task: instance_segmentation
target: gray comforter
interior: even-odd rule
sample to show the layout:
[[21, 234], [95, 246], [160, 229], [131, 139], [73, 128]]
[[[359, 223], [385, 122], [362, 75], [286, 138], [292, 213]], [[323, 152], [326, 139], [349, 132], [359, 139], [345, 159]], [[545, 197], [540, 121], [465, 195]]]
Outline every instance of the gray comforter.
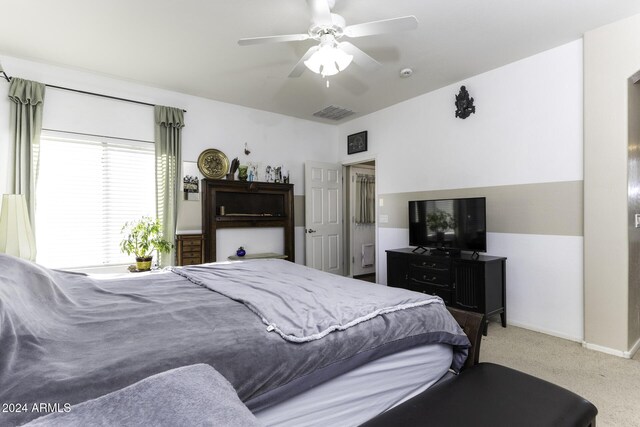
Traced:
[[[468, 340], [445, 308], [439, 303], [383, 314], [340, 332], [334, 332], [321, 339], [301, 344], [285, 341], [279, 335], [267, 332], [260, 318], [243, 305], [173, 273], [162, 273], [101, 281], [86, 276], [50, 270], [0, 253], [0, 404], [26, 405], [30, 409], [34, 403], [73, 405], [123, 388], [152, 375], [178, 367], [199, 363], [209, 364], [227, 378], [250, 409], [261, 409], [374, 359], [424, 343], [448, 343], [454, 347], [454, 368], [460, 367], [466, 356]], [[44, 414], [31, 411], [21, 411], [0, 412], [0, 425], [18, 425]]]
[[269, 331], [274, 331], [287, 340], [300, 343], [320, 339], [332, 332], [345, 330], [379, 315], [430, 304], [444, 304], [439, 297], [408, 291], [404, 289], [377, 286], [343, 277], [334, 275], [279, 259], [263, 259], [240, 262], [212, 264], [172, 269], [174, 272], [198, 284], [242, 303], [259, 316]]

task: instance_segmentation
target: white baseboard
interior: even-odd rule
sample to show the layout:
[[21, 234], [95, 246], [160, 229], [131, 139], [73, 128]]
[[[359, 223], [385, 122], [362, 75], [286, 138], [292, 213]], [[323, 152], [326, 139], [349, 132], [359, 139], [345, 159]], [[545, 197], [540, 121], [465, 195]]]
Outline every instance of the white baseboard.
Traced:
[[633, 358], [637, 352], [639, 349], [640, 351], [640, 340], [639, 338], [636, 342], [628, 352], [624, 352], [629, 354], [629, 357], [627, 358]]
[[508, 320], [508, 326], [511, 325], [557, 337], [576, 342], [581, 343], [584, 348], [612, 355], [623, 358], [630, 359], [640, 350], [640, 339], [638, 339], [631, 349], [627, 351], [622, 351], [586, 342], [581, 338], [571, 336], [555, 331], [542, 328], [532, 325], [512, 320]]
[[625, 351], [619, 350], [606, 347], [590, 343], [584, 342], [584, 340], [582, 344], [585, 348], [596, 351], [628, 359], [631, 359], [640, 348], [640, 338], [629, 351]]
[[542, 333], [571, 341], [581, 343], [583, 343], [583, 338], [579, 337], [571, 336], [561, 332], [550, 330], [536, 326], [508, 319], [508, 326], [511, 325], [519, 327], [533, 331]]

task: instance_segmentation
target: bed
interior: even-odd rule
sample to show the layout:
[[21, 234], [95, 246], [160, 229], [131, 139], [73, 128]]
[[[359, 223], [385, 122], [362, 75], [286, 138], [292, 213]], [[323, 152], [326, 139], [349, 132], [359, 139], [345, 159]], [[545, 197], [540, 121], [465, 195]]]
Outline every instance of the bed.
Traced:
[[[200, 364], [210, 365], [230, 382], [242, 401], [264, 425], [357, 425], [432, 385], [448, 370], [462, 367], [470, 342], [439, 299], [400, 289], [383, 287], [323, 273], [282, 260], [261, 260], [193, 266], [163, 272], [103, 280], [79, 274], [51, 270], [5, 255], [0, 255], [0, 404], [13, 404], [13, 410], [0, 412], [0, 425], [20, 425], [54, 410], [69, 407], [122, 389], [146, 378], [179, 367]], [[26, 409], [45, 402], [45, 412], [14, 410], [24, 402]]]

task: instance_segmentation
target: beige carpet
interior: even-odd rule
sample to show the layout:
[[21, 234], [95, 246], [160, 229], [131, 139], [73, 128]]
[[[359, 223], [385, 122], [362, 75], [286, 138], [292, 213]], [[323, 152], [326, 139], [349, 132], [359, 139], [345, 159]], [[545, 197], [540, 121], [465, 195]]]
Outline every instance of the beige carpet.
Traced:
[[584, 397], [598, 408], [597, 427], [640, 427], [640, 351], [632, 360], [620, 358], [583, 348], [581, 344], [512, 326], [503, 329], [498, 323], [493, 322], [489, 324], [488, 336], [483, 338], [481, 346], [480, 361], [498, 363], [522, 371], [564, 387]]

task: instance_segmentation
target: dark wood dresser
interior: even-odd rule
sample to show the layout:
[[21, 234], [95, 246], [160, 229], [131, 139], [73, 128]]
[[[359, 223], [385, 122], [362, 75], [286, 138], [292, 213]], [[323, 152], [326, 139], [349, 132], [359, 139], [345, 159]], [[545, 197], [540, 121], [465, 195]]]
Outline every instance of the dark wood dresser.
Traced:
[[244, 228], [273, 227], [282, 228], [284, 232], [284, 254], [287, 260], [295, 262], [294, 207], [293, 184], [258, 182], [217, 180], [203, 179], [202, 184], [202, 211], [204, 238], [204, 256], [205, 262], [217, 262], [216, 246], [217, 230], [225, 228]]
[[180, 266], [184, 266], [204, 263], [204, 234], [178, 234], [176, 237], [176, 265]]

